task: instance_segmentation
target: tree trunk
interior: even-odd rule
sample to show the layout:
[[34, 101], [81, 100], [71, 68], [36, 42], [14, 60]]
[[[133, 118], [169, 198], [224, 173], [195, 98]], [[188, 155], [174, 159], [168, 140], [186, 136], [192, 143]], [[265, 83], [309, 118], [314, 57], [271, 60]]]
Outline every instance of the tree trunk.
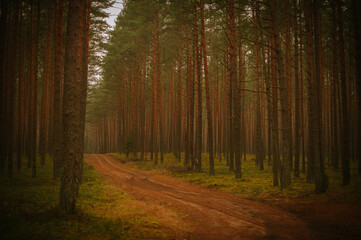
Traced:
[[54, 15], [53, 16], [54, 9], [52, 5], [51, 5], [48, 10], [49, 11], [48, 16], [49, 25], [47, 27], [47, 33], [45, 45], [46, 47], [45, 51], [44, 68], [43, 79], [42, 98], [41, 113], [40, 136], [39, 150], [41, 155], [41, 166], [43, 167], [45, 163], [45, 158], [46, 144], [46, 140], [48, 125], [47, 127], [48, 109], [48, 104], [49, 100], [48, 95], [48, 88], [50, 69], [51, 60], [52, 42], [53, 23]]
[[[237, 78], [237, 52], [236, 39], [235, 16], [235, 4], [234, 0], [228, 0], [229, 16], [229, 38], [230, 60], [230, 80], [233, 84], [233, 90], [234, 100], [233, 105], [234, 119], [233, 124], [234, 122], [234, 144], [233, 144], [235, 152], [235, 162], [236, 168], [235, 175], [236, 179], [241, 177], [241, 171], [240, 167], [241, 159], [241, 155], [240, 132], [240, 120], [241, 116], [240, 109], [241, 104], [240, 87], [239, 82]], [[230, 163], [233, 164], [233, 158]]]
[[306, 0], [305, 3], [305, 17], [306, 39], [306, 46], [305, 46], [307, 66], [307, 70], [306, 75], [307, 73], [308, 89], [309, 93], [308, 94], [308, 126], [309, 130], [308, 141], [308, 153], [307, 176], [307, 183], [313, 183], [315, 176], [314, 168], [315, 162], [315, 152], [314, 147], [317, 147], [314, 136], [315, 126], [313, 123], [316, 114], [313, 112], [315, 111], [313, 102], [315, 98], [314, 93], [315, 95], [314, 89], [315, 85], [314, 74], [314, 65], [313, 44], [313, 40], [312, 17], [312, 11], [311, 13], [312, 5], [312, 0]]
[[20, 17], [19, 42], [19, 84], [18, 107], [18, 119], [17, 142], [17, 169], [20, 170], [21, 168], [24, 143], [24, 127], [25, 123], [24, 119], [25, 115], [25, 80], [24, 55], [25, 57], [24, 50], [24, 45], [25, 31], [23, 31], [23, 23], [22, 8], [20, 8], [19, 17]]
[[208, 140], [209, 162], [209, 175], [214, 176], [215, 174], [214, 166], [213, 145], [213, 127], [212, 118], [211, 99], [209, 85], [208, 69], [207, 62], [207, 53], [206, 48], [205, 31], [204, 10], [204, 0], [201, 0], [200, 3], [201, 25], [201, 39], [202, 51], [204, 70], [205, 85], [206, 93], [206, 101], [208, 130]]
[[346, 76], [345, 57], [343, 29], [342, 6], [341, 0], [336, 0], [337, 15], [338, 35], [339, 39], [338, 43], [340, 70], [341, 85], [342, 113], [342, 169], [343, 185], [350, 185], [350, 146], [348, 113], [347, 109], [348, 103], [346, 85], [346, 80], [347, 82]]
[[314, 109], [315, 118], [312, 124], [315, 124], [314, 139], [316, 145], [314, 147], [316, 156], [314, 160], [315, 162], [315, 181], [316, 193], [325, 193], [328, 189], [328, 178], [325, 172], [324, 162], [323, 155], [323, 132], [322, 109], [322, 103], [323, 69], [322, 59], [321, 28], [321, 23], [319, 7], [318, 3], [316, 0], [313, 4], [314, 18], [314, 23], [315, 59], [316, 66], [315, 77], [314, 94], [315, 98], [312, 104], [315, 104]]
[[257, 27], [259, 21], [258, 16], [258, 4], [255, 2], [253, 2], [252, 9], [252, 19], [254, 30], [254, 43], [255, 65], [255, 78], [256, 78], [254, 91], [255, 89], [256, 93], [256, 104], [256, 140], [256, 165], [259, 166], [260, 170], [264, 170], [263, 163], [263, 148], [262, 139], [261, 116], [261, 96], [260, 92], [261, 88], [260, 69], [259, 62], [259, 36], [258, 32]]
[[38, 87], [38, 56], [39, 48], [40, 14], [40, 4], [38, 1], [37, 8], [37, 14], [36, 31], [34, 45], [34, 67], [33, 65], [34, 70], [32, 78], [33, 78], [32, 86], [31, 103], [31, 110], [30, 108], [31, 114], [31, 123], [30, 125], [31, 131], [30, 139], [31, 149], [32, 175], [32, 177], [36, 177], [36, 172], [37, 142], [37, 118], [38, 114], [37, 107], [38, 97], [37, 99]]
[[[153, 161], [153, 154], [156, 147], [155, 141], [156, 139], [155, 132], [156, 134], [157, 118], [156, 116], [157, 112], [157, 93], [156, 95], [157, 89], [157, 14], [158, 14], [156, 9], [154, 9], [153, 12], [153, 64], [153, 72], [152, 93], [152, 118], [151, 139], [151, 158]], [[154, 160], [154, 165], [158, 165], [158, 162], [157, 155]]]
[[[361, 14], [361, 2], [357, 0], [352, 0], [353, 20], [353, 29], [354, 35], [355, 41], [354, 39], [355, 49], [355, 74], [356, 82], [358, 97], [358, 108], [359, 118], [361, 115]], [[361, 157], [359, 154], [358, 158], [359, 160], [359, 164], [358, 171], [361, 175]], [[361, 127], [359, 127], [359, 139], [361, 136]]]
[[201, 61], [199, 52], [198, 33], [198, 0], [195, 0], [194, 11], [194, 44], [193, 48], [194, 56], [193, 55], [194, 63], [194, 77], [196, 82], [197, 80], [197, 101], [198, 107], [197, 112], [197, 116], [196, 139], [196, 151], [197, 165], [196, 163], [197, 172], [201, 172], [202, 166], [202, 159], [201, 155], [202, 151], [202, 115], [202, 95], [201, 72]]
[[54, 138], [53, 147], [53, 178], [58, 179], [61, 173], [62, 165], [62, 101], [62, 90], [61, 92], [62, 84], [62, 68], [63, 64], [62, 57], [63, 24], [64, 0], [56, 0], [56, 14], [55, 25], [54, 48], [54, 90], [53, 97], [54, 95], [53, 107], [54, 115], [53, 113], [54, 129], [54, 133], [53, 140]]
[[303, 86], [300, 85], [299, 75], [299, 71], [298, 42], [298, 7], [297, 0], [295, 0], [294, 3], [295, 14], [294, 19], [294, 50], [295, 82], [295, 150], [294, 171], [294, 175], [295, 177], [299, 177], [299, 165], [300, 159], [301, 135], [301, 123], [302, 119], [300, 117], [300, 90]]
[[160, 56], [161, 57], [157, 59], [160, 59], [157, 70], [158, 70], [157, 87], [158, 110], [159, 130], [159, 149], [161, 157], [161, 163], [165, 162], [164, 161], [164, 117], [163, 96], [163, 91], [162, 62], [162, 51], [160, 50], [159, 43], [159, 33], [157, 30], [157, 43], [156, 45]]
[[1, 101], [0, 108], [0, 156], [1, 174], [4, 170], [6, 165], [6, 142], [7, 142], [5, 137], [6, 127], [5, 128], [6, 120], [6, 81], [8, 72], [7, 69], [7, 53], [9, 49], [7, 43], [8, 45], [9, 34], [7, 33], [8, 25], [8, 17], [9, 1], [1, 1], [1, 5], [0, 32], [2, 33], [0, 37], [0, 75], [1, 79], [0, 86], [0, 95], [1, 93], [0, 100]]
[[287, 188], [291, 184], [290, 165], [291, 159], [289, 159], [290, 153], [290, 144], [291, 140], [290, 138], [289, 109], [287, 89], [282, 52], [281, 45], [281, 40], [279, 34], [278, 27], [277, 23], [276, 2], [275, 0], [269, 0], [270, 11], [271, 17], [273, 34], [275, 43], [275, 47], [277, 62], [278, 66], [277, 67], [279, 78], [281, 103], [282, 121], [282, 156], [283, 158], [281, 166], [281, 188]]
[[65, 57], [63, 115], [63, 157], [64, 161], [61, 181], [59, 201], [61, 209], [68, 213], [76, 213], [76, 199], [78, 195], [82, 175], [83, 157], [82, 147], [80, 146], [82, 142], [84, 121], [82, 118], [83, 100], [83, 64], [84, 38], [84, 23], [86, 18], [85, 9], [87, 4], [86, 0], [79, 1], [70, 1], [68, 6], [67, 29], [67, 37]]
[[[289, 141], [289, 147], [288, 154], [286, 162], [282, 161], [292, 169], [293, 163], [293, 152], [292, 129], [292, 97], [291, 80], [292, 76], [291, 67], [291, 35], [290, 31], [291, 17], [291, 10], [286, 11], [285, 22], [285, 82], [285, 88], [286, 92], [287, 104], [288, 124], [287, 128], [289, 132], [287, 133]], [[291, 0], [285, 0], [285, 9], [291, 9], [289, 2]], [[291, 176], [291, 174], [288, 170], [283, 170], [284, 164], [282, 164], [282, 173], [285, 171], [285, 174]], [[287, 176], [285, 176], [285, 181], [289, 181]], [[282, 97], [282, 91], [280, 88], [281, 95]]]
[[182, 122], [182, 102], [181, 104], [182, 96], [182, 86], [181, 79], [182, 81], [181, 70], [181, 50], [179, 50], [178, 59], [178, 65], [177, 69], [178, 73], [177, 84], [177, 112], [176, 129], [177, 133], [176, 137], [177, 147], [177, 156], [179, 163], [181, 160], [181, 148], [182, 136], [181, 132]]

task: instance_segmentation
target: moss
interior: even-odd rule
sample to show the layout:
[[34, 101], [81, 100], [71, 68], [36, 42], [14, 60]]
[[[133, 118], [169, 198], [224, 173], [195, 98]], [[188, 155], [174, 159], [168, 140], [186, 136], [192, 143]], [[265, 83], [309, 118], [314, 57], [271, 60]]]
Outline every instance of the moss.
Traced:
[[14, 177], [10, 180], [3, 176], [0, 177], [0, 239], [123, 239], [166, 239], [167, 235], [159, 225], [145, 214], [141, 209], [133, 206], [132, 201], [128, 196], [108, 183], [99, 176], [89, 165], [85, 164], [84, 169], [83, 181], [80, 188], [77, 206], [78, 211], [76, 215], [67, 215], [58, 209], [58, 202], [60, 182], [52, 179], [52, 166], [50, 158], [48, 156], [45, 168], [39, 168], [37, 178], [31, 178], [31, 169], [23, 169], [22, 171], [14, 172]]

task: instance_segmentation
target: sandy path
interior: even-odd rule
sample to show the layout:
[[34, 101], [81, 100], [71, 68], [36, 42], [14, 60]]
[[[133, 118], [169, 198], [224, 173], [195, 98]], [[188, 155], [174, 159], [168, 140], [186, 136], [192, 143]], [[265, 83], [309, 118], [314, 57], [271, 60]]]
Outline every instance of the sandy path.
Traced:
[[222, 193], [217, 191], [204, 188], [195, 184], [190, 184], [185, 181], [164, 175], [160, 175], [154, 172], [131, 169], [126, 168], [114, 158], [108, 155], [94, 154], [90, 154], [86, 156], [86, 161], [93, 166], [94, 169], [116, 186], [120, 187], [124, 191], [137, 200], [143, 201], [150, 205], [158, 204], [163, 207], [158, 209], [168, 208], [179, 213], [178, 216], [186, 224], [174, 224], [175, 220], [161, 221], [161, 224], [169, 225], [168, 227], [181, 234], [177, 234], [178, 238], [214, 239], [310, 239], [310, 234], [306, 224], [291, 214], [263, 204], [243, 199], [237, 199], [231, 194]]

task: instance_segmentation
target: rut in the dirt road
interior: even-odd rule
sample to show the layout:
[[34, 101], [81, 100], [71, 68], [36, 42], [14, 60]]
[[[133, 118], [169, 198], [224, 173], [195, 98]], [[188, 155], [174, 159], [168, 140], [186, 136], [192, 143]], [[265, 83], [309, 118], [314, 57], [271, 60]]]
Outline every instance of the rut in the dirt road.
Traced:
[[160, 175], [150, 171], [132, 170], [127, 169], [118, 162], [114, 157], [107, 155], [97, 155], [93, 154], [86, 156], [86, 161], [92, 165], [96, 171], [109, 180], [113, 184], [119, 187], [133, 197], [148, 202], [160, 204], [176, 210], [182, 218], [191, 228], [183, 229], [179, 227], [170, 226], [175, 231], [183, 234], [187, 232], [197, 239], [282, 239], [309, 239], [309, 234], [308, 229], [304, 223], [293, 216], [279, 210], [262, 204], [247, 200], [241, 199], [236, 199], [233, 195], [203, 188], [194, 184], [190, 184], [184, 181], [164, 175]]

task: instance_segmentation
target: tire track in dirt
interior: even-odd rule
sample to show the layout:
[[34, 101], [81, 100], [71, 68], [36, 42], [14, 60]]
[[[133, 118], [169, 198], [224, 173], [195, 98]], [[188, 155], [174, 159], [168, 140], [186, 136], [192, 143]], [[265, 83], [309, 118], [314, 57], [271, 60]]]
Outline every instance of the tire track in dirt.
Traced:
[[113, 184], [119, 187], [134, 198], [142, 201], [156, 203], [174, 209], [179, 213], [182, 220], [186, 222], [189, 228], [180, 227], [174, 230], [178, 232], [188, 232], [188, 234], [181, 234], [183, 240], [185, 235], [194, 237], [196, 239], [310, 239], [310, 234], [308, 228], [304, 223], [293, 215], [260, 203], [248, 200], [236, 198], [234, 195], [204, 188], [195, 184], [191, 184], [185, 181], [156, 173], [151, 171], [144, 171], [136, 169], [127, 169], [112, 156], [103, 154], [88, 154], [85, 158], [88, 163], [98, 172]]

